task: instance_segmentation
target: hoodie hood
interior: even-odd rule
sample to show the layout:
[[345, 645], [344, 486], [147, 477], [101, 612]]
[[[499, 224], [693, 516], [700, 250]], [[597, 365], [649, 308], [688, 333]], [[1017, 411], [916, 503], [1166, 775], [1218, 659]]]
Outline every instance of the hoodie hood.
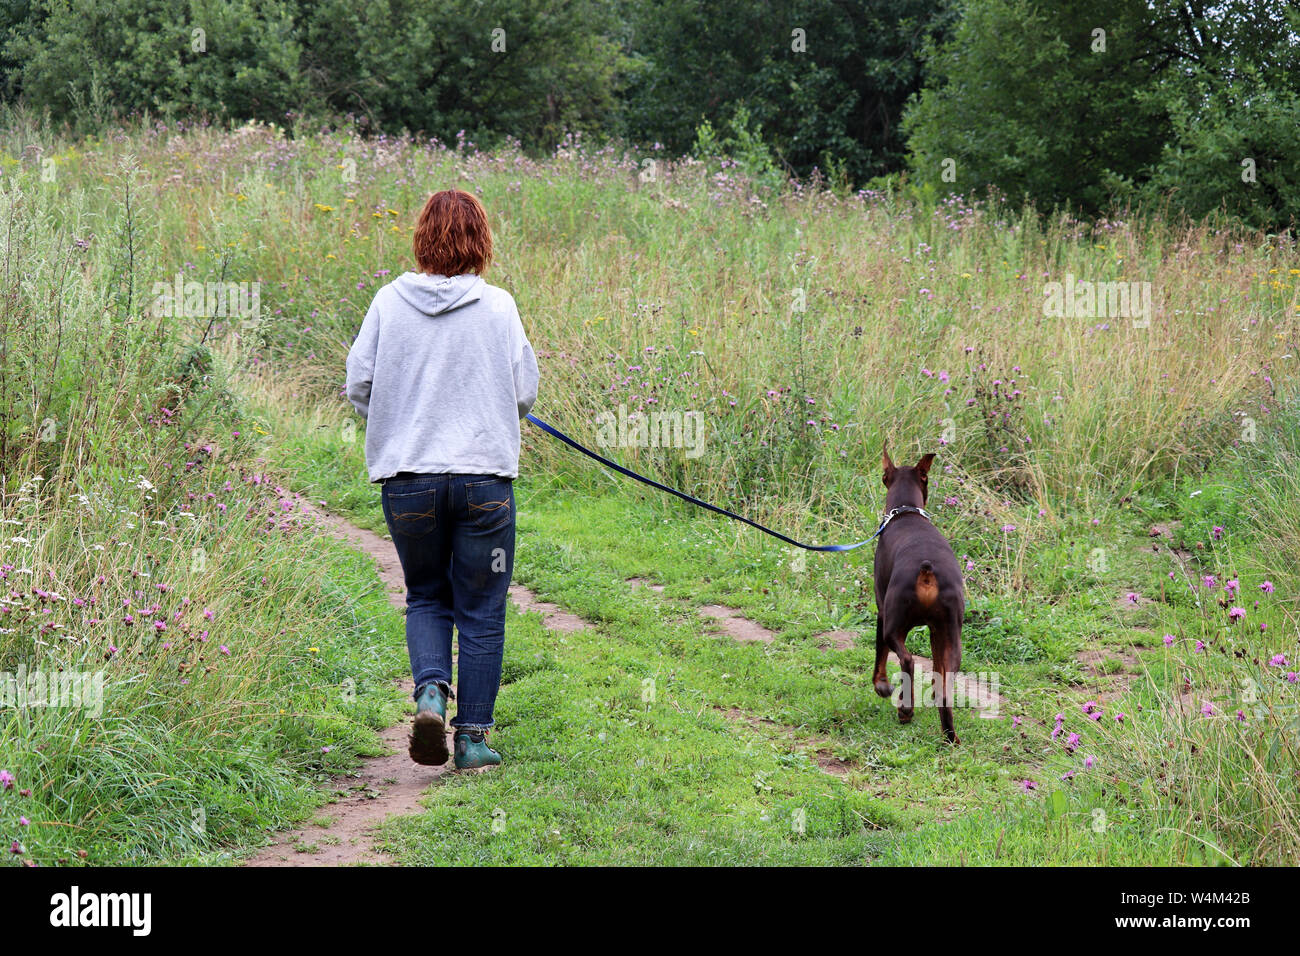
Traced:
[[482, 297], [485, 283], [480, 276], [472, 274], [452, 276], [432, 275], [407, 271], [391, 283], [397, 292], [410, 306], [431, 317], [478, 301]]

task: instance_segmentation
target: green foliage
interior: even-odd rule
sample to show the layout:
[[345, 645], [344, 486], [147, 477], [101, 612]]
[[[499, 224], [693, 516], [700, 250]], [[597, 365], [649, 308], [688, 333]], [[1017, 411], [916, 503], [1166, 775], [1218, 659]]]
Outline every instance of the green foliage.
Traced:
[[[289, 107], [301, 103], [310, 91], [300, 71], [300, 54], [288, 0], [34, 0], [25, 19], [15, 23], [3, 48], [3, 59], [13, 66], [4, 84], [30, 107], [70, 121], [83, 130], [98, 129], [115, 114], [211, 115], [280, 121]], [[80, 65], [76, 71], [65, 69], [70, 62]]]
[[1267, 87], [1255, 71], [1231, 89], [1198, 87], [1194, 105], [1179, 103], [1170, 111], [1175, 133], [1146, 184], [1133, 193], [1154, 205], [1170, 195], [1177, 207], [1196, 219], [1221, 212], [1259, 228], [1277, 230], [1300, 221], [1300, 103], [1298, 90]]
[[740, 105], [728, 124], [728, 132], [720, 137], [707, 119], [698, 127], [692, 153], [695, 157], [713, 161], [715, 168], [722, 159], [724, 165], [735, 168], [750, 180], [761, 193], [770, 194], [782, 185], [786, 177], [775, 161], [770, 148], [763, 139], [761, 126], [751, 129], [751, 117], [748, 109]]
[[627, 132], [640, 142], [659, 141], [672, 151], [687, 150], [703, 120], [722, 126], [744, 105], [764, 130], [786, 169], [807, 176], [815, 166], [825, 174], [838, 167], [855, 183], [898, 168], [905, 152], [899, 122], [905, 101], [922, 87], [920, 53], [927, 36], [941, 35], [951, 19], [940, 0], [896, 0], [829, 4], [812, 0], [755, 3], [750, 0], [670, 0], [664, 3], [626, 3], [628, 45], [646, 64], [630, 81], [626, 98]]
[[[0, 67], [9, 67], [3, 84], [33, 108], [92, 130], [116, 115], [143, 113], [279, 121], [323, 112], [354, 115], [364, 128], [394, 131], [406, 128], [453, 140], [460, 131], [486, 142], [507, 135], [550, 146], [569, 130], [598, 128], [613, 114], [620, 75], [630, 64], [605, 33], [609, 21], [602, 3], [580, 0], [557, 7], [542, 0], [458, 0], [436, 6], [399, 0], [357, 5], [346, 0], [110, 0], [36, 0], [23, 18], [11, 15], [9, 37], [0, 49]], [[62, 67], [72, 61], [84, 66], [71, 75]]]
[[[1096, 211], [1109, 200], [1102, 184], [1107, 177], [1134, 177], [1157, 159], [1170, 127], [1160, 105], [1142, 97], [1159, 80], [1147, 61], [1150, 54], [1142, 10], [1127, 0], [1050, 0], [972, 0], [961, 5], [962, 17], [950, 42], [932, 47], [927, 62], [935, 77], [905, 118], [914, 176], [940, 193], [979, 194], [993, 186], [1017, 202], [1027, 197], [1043, 205], [1065, 204]], [[1094, 28], [1105, 28], [1105, 52], [1094, 52]]]
[[433, 5], [405, 0], [358, 4], [346, 0], [300, 3], [299, 23], [305, 35], [305, 62], [316, 92], [329, 110], [357, 115], [370, 128], [394, 131], [404, 128], [454, 141], [460, 133], [484, 146], [509, 135], [535, 146], [550, 148], [568, 131], [616, 128], [616, 92], [631, 63], [607, 35], [613, 23], [607, 6], [595, 0], [576, 0], [558, 5], [548, 0], [451, 0]]
[[[1294, 118], [1297, 96], [1296, 10], [1281, 0], [1239, 0], [1210, 8], [1193, 0], [1163, 0], [1149, 5], [1120, 0], [965, 0], [952, 39], [929, 48], [926, 61], [933, 79], [906, 114], [911, 169], [923, 187], [936, 193], [982, 193], [991, 187], [1017, 201], [1028, 197], [1042, 207], [1062, 205], [1094, 215], [1123, 202], [1166, 202], [1196, 217], [1223, 209], [1257, 226], [1276, 226], [1293, 220], [1300, 174]], [[1243, 184], [1241, 160], [1250, 158], [1258, 168], [1257, 184]]]
[[1282, 230], [1300, 212], [1300, 46], [1300, 13], [1284, 0], [1238, 0], [1209, 6], [1197, 0], [855, 0], [833, 4], [817, 0], [566, 0], [447, 0], [436, 5], [403, 0], [15, 0], [0, 11], [0, 95], [85, 134], [126, 116], [273, 122], [294, 127], [347, 121], [367, 135], [400, 133], [492, 147], [513, 138], [533, 155], [577, 134], [658, 154], [729, 155], [762, 192], [814, 175], [843, 193], [865, 184], [933, 203], [948, 195], [999, 195], [1094, 216], [1130, 206], [1169, 207], [1196, 218], [1222, 214], [1259, 228]]

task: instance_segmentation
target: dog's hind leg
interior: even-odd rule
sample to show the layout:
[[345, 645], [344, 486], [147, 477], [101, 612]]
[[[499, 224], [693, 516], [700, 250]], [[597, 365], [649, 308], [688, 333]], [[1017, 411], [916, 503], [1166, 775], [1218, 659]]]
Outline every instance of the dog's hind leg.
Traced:
[[878, 609], [876, 625], [876, 654], [873, 678], [875, 692], [880, 696], [887, 698], [892, 695], [893, 689], [888, 680], [887, 669], [888, 648], [885, 642], [883, 634], [883, 615]]
[[903, 673], [902, 695], [898, 705], [898, 715], [901, 723], [908, 723], [912, 720], [915, 702], [916, 688], [914, 677], [914, 659], [905, 646], [907, 630], [896, 628], [885, 629], [887, 646], [898, 656]]
[[953, 744], [960, 743], [955, 730], [953, 706], [955, 702], [955, 687], [961, 664], [961, 615], [949, 613], [941, 624], [930, 625], [936, 700], [942, 731], [946, 739]]

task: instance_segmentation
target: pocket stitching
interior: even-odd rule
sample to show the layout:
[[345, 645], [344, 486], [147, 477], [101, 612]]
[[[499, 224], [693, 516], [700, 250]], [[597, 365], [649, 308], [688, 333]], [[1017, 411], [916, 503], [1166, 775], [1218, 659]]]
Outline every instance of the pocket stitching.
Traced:
[[[475, 502], [471, 490], [504, 482], [512, 489], [511, 483], [506, 479], [495, 479], [465, 484], [467, 505], [470, 512], [474, 513], [475, 524], [482, 529], [490, 531], [495, 530], [508, 522], [513, 513], [512, 498], [509, 491], [504, 499]], [[491, 524], [491, 516], [499, 512], [505, 512], [500, 521]]]

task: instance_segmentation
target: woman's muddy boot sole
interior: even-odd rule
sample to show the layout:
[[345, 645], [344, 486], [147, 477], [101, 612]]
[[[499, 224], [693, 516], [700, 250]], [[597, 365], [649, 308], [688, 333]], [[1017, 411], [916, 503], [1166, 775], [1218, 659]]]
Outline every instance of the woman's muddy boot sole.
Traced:
[[422, 710], [416, 714], [412, 732], [409, 737], [409, 756], [415, 763], [430, 766], [442, 766], [448, 761], [450, 754], [447, 745], [445, 719], [439, 714], [430, 710]]

